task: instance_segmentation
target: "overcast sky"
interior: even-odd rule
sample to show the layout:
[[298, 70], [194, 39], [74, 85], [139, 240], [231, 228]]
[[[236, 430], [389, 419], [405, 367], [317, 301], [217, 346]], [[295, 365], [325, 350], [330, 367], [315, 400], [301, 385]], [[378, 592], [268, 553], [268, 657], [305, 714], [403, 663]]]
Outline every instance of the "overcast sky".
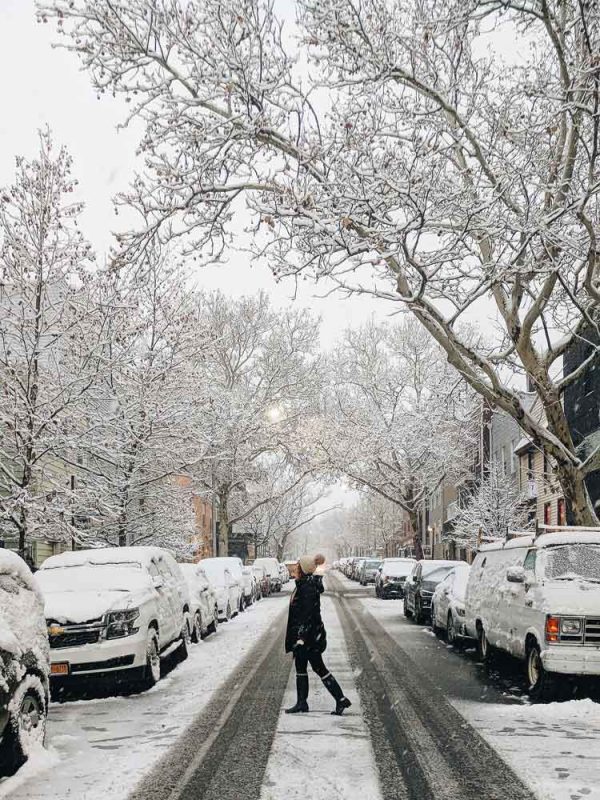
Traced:
[[[81, 226], [101, 259], [111, 242], [111, 232], [117, 227], [111, 197], [125, 187], [134, 170], [135, 149], [138, 138], [135, 130], [116, 130], [124, 118], [124, 104], [104, 97], [98, 101], [86, 74], [81, 73], [76, 55], [51, 47], [56, 38], [54, 23], [40, 24], [36, 22], [33, 0], [0, 0], [0, 73], [3, 77], [0, 88], [0, 186], [12, 183], [16, 156], [34, 157], [38, 146], [37, 130], [49, 124], [57, 143], [66, 145], [74, 159], [74, 173], [79, 181], [82, 200], [87, 204]], [[297, 300], [293, 301], [294, 285], [276, 284], [267, 266], [248, 268], [246, 257], [232, 251], [225, 266], [199, 270], [197, 284], [209, 288], [219, 288], [230, 294], [252, 293], [262, 288], [269, 292], [275, 304], [281, 306], [294, 302], [310, 307], [323, 318], [322, 339], [325, 346], [335, 339], [344, 327], [361, 322], [374, 313], [383, 317], [392, 307], [369, 298], [315, 297], [325, 292], [326, 287], [312, 288], [303, 283]], [[352, 503], [357, 495], [337, 486], [322, 504]]]
[[[0, 87], [0, 186], [13, 181], [15, 155], [34, 156], [37, 148], [37, 130], [48, 123], [58, 143], [66, 145], [74, 159], [74, 172], [80, 183], [81, 199], [87, 204], [82, 226], [101, 258], [111, 242], [111, 232], [118, 226], [110, 198], [126, 186], [134, 170], [135, 148], [138, 138], [135, 130], [117, 130], [117, 126], [124, 118], [124, 104], [107, 98], [97, 99], [87, 75], [81, 72], [76, 55], [51, 47], [56, 38], [54, 23], [40, 24], [36, 22], [33, 0], [0, 0], [0, 73], [3, 77]], [[251, 293], [261, 288], [268, 290], [277, 306], [291, 302], [295, 287], [290, 283], [276, 285], [267, 266], [248, 267], [247, 257], [231, 251], [226, 266], [203, 269], [198, 273], [198, 285], [235, 294]], [[311, 308], [323, 318], [322, 339], [326, 347], [343, 327], [365, 320], [374, 312], [383, 317], [394, 307], [365, 297], [347, 299], [339, 296], [318, 299], [328, 288], [302, 284], [296, 302]]]

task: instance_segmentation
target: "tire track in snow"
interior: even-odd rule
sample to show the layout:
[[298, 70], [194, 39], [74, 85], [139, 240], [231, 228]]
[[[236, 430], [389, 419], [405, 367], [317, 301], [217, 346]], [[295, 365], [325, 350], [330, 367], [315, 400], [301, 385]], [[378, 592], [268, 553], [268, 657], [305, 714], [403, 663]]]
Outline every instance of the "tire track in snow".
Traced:
[[277, 618], [272, 629], [256, 645], [241, 665], [219, 691], [217, 696], [173, 745], [165, 756], [129, 796], [130, 800], [258, 800], [269, 754], [277, 725], [281, 705], [291, 669], [290, 659], [284, 652], [283, 643], [287, 608]]
[[364, 607], [358, 598], [346, 598], [343, 584], [333, 576], [331, 580], [352, 662], [360, 672], [357, 684], [371, 734], [384, 794], [387, 800], [514, 800], [533, 800], [533, 795], [500, 757], [449, 703], [442, 692], [423, 674], [409, 656]]

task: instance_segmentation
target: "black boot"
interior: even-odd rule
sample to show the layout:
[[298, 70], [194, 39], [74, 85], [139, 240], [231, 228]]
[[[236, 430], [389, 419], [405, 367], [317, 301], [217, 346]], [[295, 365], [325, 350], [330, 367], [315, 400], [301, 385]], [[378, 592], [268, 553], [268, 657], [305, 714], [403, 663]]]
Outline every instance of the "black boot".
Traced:
[[285, 710], [285, 713], [290, 714], [301, 713], [305, 713], [309, 711], [307, 700], [309, 692], [309, 684], [308, 675], [298, 675], [297, 673], [296, 677], [297, 697], [297, 701], [295, 705]]
[[340, 686], [334, 677], [330, 673], [322, 679], [324, 685], [336, 701], [336, 709], [330, 713], [342, 716], [344, 710], [351, 706], [351, 702], [344, 695]]

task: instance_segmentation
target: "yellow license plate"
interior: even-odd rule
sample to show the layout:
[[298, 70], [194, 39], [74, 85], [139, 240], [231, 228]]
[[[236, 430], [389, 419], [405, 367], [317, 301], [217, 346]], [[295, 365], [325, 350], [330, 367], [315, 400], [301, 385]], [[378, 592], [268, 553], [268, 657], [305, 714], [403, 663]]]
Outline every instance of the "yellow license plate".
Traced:
[[62, 662], [60, 663], [51, 663], [51, 675], [69, 675], [69, 664], [66, 662]]

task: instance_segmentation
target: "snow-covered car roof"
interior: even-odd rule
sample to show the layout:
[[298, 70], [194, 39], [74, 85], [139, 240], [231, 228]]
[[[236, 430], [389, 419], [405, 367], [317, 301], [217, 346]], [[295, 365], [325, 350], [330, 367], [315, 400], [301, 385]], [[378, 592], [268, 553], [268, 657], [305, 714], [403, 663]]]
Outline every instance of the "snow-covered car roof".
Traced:
[[542, 533], [536, 537], [531, 533], [517, 534], [507, 541], [501, 540], [481, 545], [480, 552], [488, 552], [503, 549], [513, 549], [534, 547], [539, 548], [544, 548], [562, 545], [577, 544], [595, 544], [600, 545], [600, 530], [573, 528], [569, 531]]
[[124, 563], [138, 564], [146, 566], [154, 559], [164, 556], [166, 552], [162, 548], [149, 546], [133, 546], [131, 547], [112, 547], [74, 551], [70, 551], [50, 557], [43, 562], [41, 569], [48, 569], [61, 567], [89, 565], [98, 565]]

